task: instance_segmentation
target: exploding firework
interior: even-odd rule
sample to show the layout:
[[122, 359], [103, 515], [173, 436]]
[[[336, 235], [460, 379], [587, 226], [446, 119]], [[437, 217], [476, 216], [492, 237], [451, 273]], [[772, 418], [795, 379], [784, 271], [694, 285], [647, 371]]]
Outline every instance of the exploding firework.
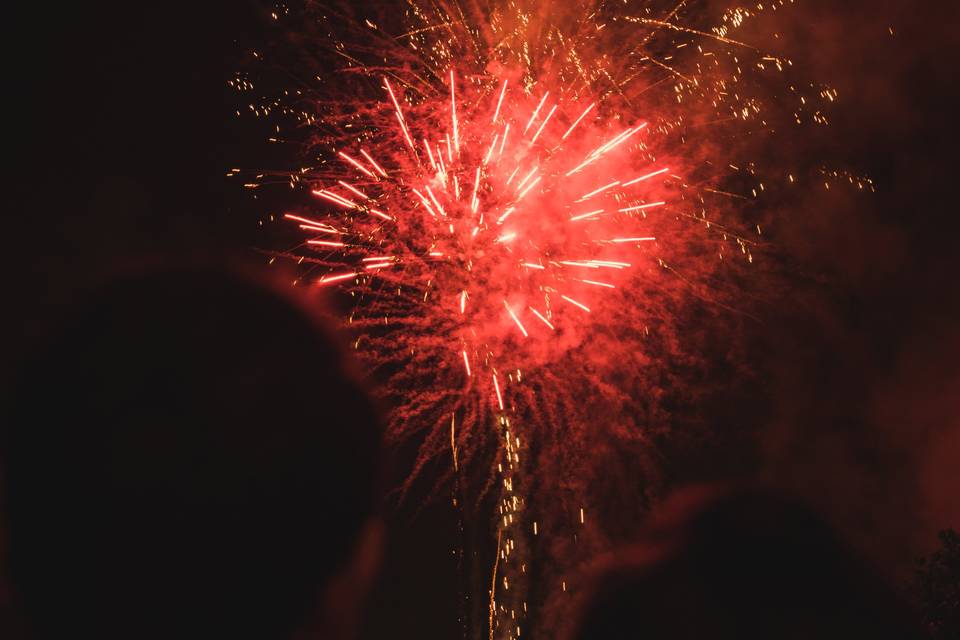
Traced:
[[[491, 637], [518, 637], [525, 624], [549, 638], [553, 623], [533, 612], [568, 589], [565, 572], [615, 537], [600, 526], [588, 533], [589, 494], [640, 469], [642, 487], [654, 483], [649, 450], [653, 437], [681, 420], [668, 408], [692, 385], [703, 383], [695, 317], [706, 309], [735, 309], [736, 285], [761, 245], [763, 214], [757, 199], [775, 179], [796, 180], [782, 162], [764, 172], [748, 158], [747, 142], [797, 124], [826, 124], [825, 107], [837, 97], [833, 89], [792, 80], [791, 62], [732, 37], [751, 18], [783, 10], [787, 2], [714, 13], [685, 3], [621, 2], [435, 2], [406, 1], [395, 12], [384, 6], [366, 16], [353, 7], [278, 7], [271, 17], [287, 29], [296, 54], [276, 64], [298, 80], [249, 109], [277, 121], [274, 142], [301, 144], [295, 155], [309, 164], [292, 172], [262, 172], [249, 188], [288, 183], [295, 196], [277, 218], [301, 236], [290, 250], [271, 252], [301, 265], [297, 284], [339, 291], [350, 299], [349, 322], [358, 335], [356, 344], [390, 409], [390, 438], [418, 440], [421, 453], [404, 489], [428, 462], [449, 455], [451, 478], [496, 496], [495, 552], [485, 624]], [[246, 71], [230, 83], [243, 94], [256, 91]], [[547, 551], [535, 551], [545, 532], [552, 540]], [[280, 57], [283, 45], [256, 58]], [[281, 133], [289, 121], [300, 136]], [[787, 96], [772, 100], [771, 84]]]
[[307, 217], [287, 212], [284, 217], [308, 234], [307, 248], [326, 255], [322, 260], [343, 265], [317, 277], [314, 284], [374, 288], [378, 299], [386, 298], [385, 323], [398, 304], [428, 305], [430, 322], [440, 321], [449, 328], [436, 338], [449, 341], [449, 353], [462, 359], [465, 388], [487, 398], [490, 408], [503, 413], [508, 386], [521, 381], [523, 368], [549, 365], [563, 349], [583, 343], [582, 333], [594, 312], [625, 301], [609, 293], [630, 283], [635, 265], [656, 261], [656, 230], [664, 226], [652, 217], [667, 205], [664, 183], [673, 178], [641, 139], [649, 122], [623, 123], [622, 116], [598, 123], [596, 103], [570, 97], [572, 112], [560, 112], [563, 99], [548, 105], [549, 89], [533, 100], [523, 90], [512, 96], [507, 78], [492, 95], [483, 85], [457, 89], [457, 75], [450, 70], [448, 112], [442, 121], [408, 119], [388, 76], [383, 78], [385, 105], [396, 117], [396, 127], [370, 139], [371, 152], [362, 144], [335, 152], [342, 165], [333, 170], [344, 177], [310, 192], [337, 211], [334, 218]]

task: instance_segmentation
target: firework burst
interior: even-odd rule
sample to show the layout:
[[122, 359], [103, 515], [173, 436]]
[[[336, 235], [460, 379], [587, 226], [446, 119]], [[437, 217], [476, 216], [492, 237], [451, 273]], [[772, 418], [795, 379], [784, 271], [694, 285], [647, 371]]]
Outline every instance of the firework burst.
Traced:
[[[418, 439], [421, 453], [404, 491], [428, 461], [449, 455], [449, 477], [497, 496], [496, 551], [485, 623], [491, 637], [518, 637], [525, 624], [549, 638], [553, 625], [533, 612], [568, 590], [564, 572], [614, 538], [600, 523], [590, 531], [589, 495], [611, 478], [642, 476], [641, 495], [656, 480], [649, 442], [681, 419], [667, 407], [693, 385], [702, 365], [694, 315], [736, 308], [737, 284], [748, 271], [761, 241], [763, 214], [757, 198], [778, 179], [795, 182], [784, 161], [759, 170], [746, 143], [789, 127], [825, 124], [834, 89], [792, 81], [791, 62], [734, 38], [750, 19], [784, 10], [789, 1], [716, 13], [690, 3], [624, 2], [407, 2], [396, 11], [282, 5], [271, 14], [293, 41], [255, 58], [271, 58], [297, 81], [248, 108], [277, 122], [274, 142], [301, 144], [295, 155], [310, 162], [296, 171], [260, 173], [249, 188], [288, 183], [295, 195], [278, 218], [300, 236], [290, 251], [271, 252], [302, 265], [296, 282], [349, 295], [356, 346], [391, 409], [390, 436], [396, 440]], [[230, 83], [244, 94], [256, 91], [246, 71]], [[535, 543], [546, 532], [554, 542], [538, 554]], [[307, 136], [281, 133], [290, 121]], [[772, 99], [771, 84], [788, 97]]]
[[336, 211], [335, 217], [306, 217], [288, 212], [285, 217], [309, 235], [306, 246], [344, 269], [332, 269], [313, 280], [318, 285], [356, 286], [378, 291], [370, 297], [385, 298], [384, 319], [399, 299], [429, 306], [429, 317], [448, 326], [449, 352], [462, 357], [466, 388], [479, 391], [497, 411], [504, 411], [507, 385], [522, 378], [522, 366], [545, 366], [558, 357], [558, 351], [582, 343], [582, 332], [595, 311], [624, 300], [612, 293], [632, 280], [634, 264], [655, 261], [656, 230], [663, 227], [650, 217], [664, 210], [669, 167], [662, 167], [641, 139], [649, 123], [596, 122], [596, 104], [573, 99], [570, 113], [559, 112], [561, 101], [545, 107], [550, 91], [532, 99], [524, 92], [512, 97], [507, 78], [492, 95], [482, 85], [461, 87], [458, 107], [457, 75], [450, 70], [448, 115], [443, 120], [409, 121], [387, 76], [383, 78], [383, 89], [398, 126], [369, 146], [335, 152], [342, 165], [334, 171], [351, 178], [312, 189], [311, 193]]

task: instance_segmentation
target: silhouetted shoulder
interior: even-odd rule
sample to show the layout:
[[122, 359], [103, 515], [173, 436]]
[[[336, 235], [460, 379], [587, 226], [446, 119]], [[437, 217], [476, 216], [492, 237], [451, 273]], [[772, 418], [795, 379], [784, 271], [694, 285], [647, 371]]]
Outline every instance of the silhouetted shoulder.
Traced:
[[27, 364], [17, 386], [13, 418], [5, 434], [7, 500], [9, 505], [11, 568], [17, 593], [29, 623], [39, 637], [172, 637], [283, 637], [304, 618], [327, 579], [341, 569], [375, 503], [379, 486], [379, 423], [375, 409], [345, 363], [336, 341], [315, 316], [274, 289], [226, 270], [187, 267], [157, 270], [122, 278], [86, 300]]

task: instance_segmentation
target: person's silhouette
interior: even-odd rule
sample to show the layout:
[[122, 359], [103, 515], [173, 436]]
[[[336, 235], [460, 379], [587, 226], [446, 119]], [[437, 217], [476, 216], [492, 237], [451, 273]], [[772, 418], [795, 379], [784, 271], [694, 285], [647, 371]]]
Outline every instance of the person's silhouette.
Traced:
[[659, 526], [653, 527], [644, 542], [609, 559], [595, 577], [569, 639], [574, 640], [623, 640], [627, 639], [668, 640], [828, 639], [876, 638], [905, 640], [922, 637], [902, 602], [889, 592], [840, 543], [831, 530], [813, 513], [793, 501], [765, 493], [745, 491], [707, 500], [689, 493], [675, 500]]
[[23, 369], [3, 448], [12, 584], [31, 638], [286, 638], [298, 631], [324, 601], [336, 608], [321, 625], [340, 625], [349, 608], [350, 571], [367, 532], [379, 488], [379, 425], [372, 404], [346, 371], [338, 348], [311, 314], [276, 291], [221, 269], [175, 268], [124, 278], [88, 301]]

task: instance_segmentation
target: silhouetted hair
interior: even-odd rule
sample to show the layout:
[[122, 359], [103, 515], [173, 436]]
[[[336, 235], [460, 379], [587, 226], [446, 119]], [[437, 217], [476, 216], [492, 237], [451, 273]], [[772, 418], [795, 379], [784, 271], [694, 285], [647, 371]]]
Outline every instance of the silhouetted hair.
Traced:
[[341, 568], [375, 503], [378, 488], [379, 426], [372, 404], [347, 373], [335, 342], [311, 314], [276, 291], [229, 272], [203, 268], [181, 268], [125, 278], [89, 300], [29, 364], [20, 380], [4, 448], [9, 525], [10, 564], [14, 587], [31, 631], [36, 637], [286, 638], [314, 603], [325, 581]]
[[647, 640], [869, 638], [911, 639], [920, 637], [903, 604], [864, 568], [815, 514], [794, 501], [759, 492], [743, 492], [673, 508], [670, 515], [640, 545], [610, 557], [596, 576], [581, 609], [574, 631], [569, 637], [578, 640], [642, 638]]

